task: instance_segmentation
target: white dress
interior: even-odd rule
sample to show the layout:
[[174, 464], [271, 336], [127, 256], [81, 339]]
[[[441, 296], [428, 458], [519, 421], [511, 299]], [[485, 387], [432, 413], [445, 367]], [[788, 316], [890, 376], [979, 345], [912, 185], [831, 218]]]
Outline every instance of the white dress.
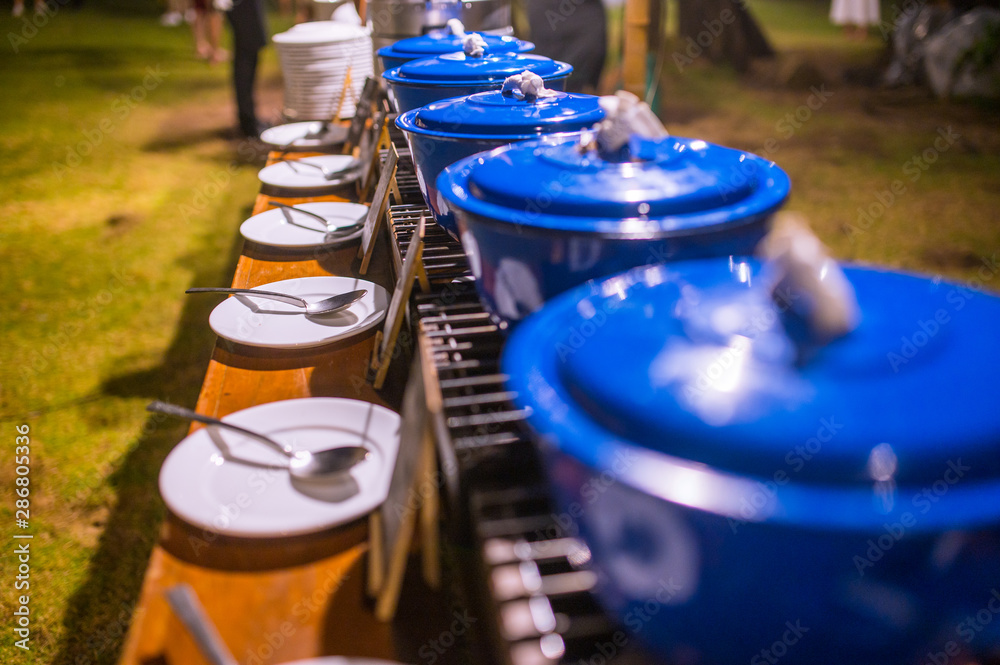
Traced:
[[880, 9], [878, 0], [832, 0], [830, 19], [835, 25], [857, 25], [861, 26], [876, 25], [880, 23]]

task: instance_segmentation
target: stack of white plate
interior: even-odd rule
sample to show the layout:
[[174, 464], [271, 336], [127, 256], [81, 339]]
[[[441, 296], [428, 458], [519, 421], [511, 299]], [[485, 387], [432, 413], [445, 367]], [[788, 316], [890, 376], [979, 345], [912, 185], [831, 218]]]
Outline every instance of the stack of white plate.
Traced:
[[288, 31], [274, 36], [273, 41], [277, 48], [283, 72], [285, 87], [285, 114], [289, 119], [300, 120], [328, 119], [336, 111], [347, 70], [351, 67], [351, 89], [343, 104], [342, 117], [351, 117], [367, 77], [374, 74], [371, 37], [368, 28], [332, 21], [318, 21], [297, 25]]

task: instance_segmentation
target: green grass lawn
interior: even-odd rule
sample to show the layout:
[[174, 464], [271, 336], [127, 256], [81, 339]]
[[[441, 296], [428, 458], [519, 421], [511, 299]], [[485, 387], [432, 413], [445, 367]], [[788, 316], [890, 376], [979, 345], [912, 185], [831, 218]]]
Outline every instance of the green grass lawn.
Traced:
[[[160, 27], [156, 2], [89, 3], [80, 13], [62, 8], [35, 32], [6, 14], [0, 17], [5, 42], [0, 52], [0, 152], [0, 179], [4, 184], [0, 212], [0, 345], [0, 422], [6, 461], [0, 467], [0, 537], [10, 544], [13, 531], [33, 533], [30, 586], [32, 631], [29, 653], [16, 648], [10, 629], [0, 635], [0, 663], [109, 663], [114, 661], [163, 514], [155, 483], [160, 461], [186, 430], [186, 424], [148, 419], [143, 407], [152, 397], [193, 404], [215, 338], [206, 324], [211, 299], [186, 300], [182, 291], [191, 285], [228, 284], [234, 266], [238, 223], [246, 217], [259, 185], [251, 154], [219, 132], [232, 124], [228, 65], [212, 67], [195, 59], [189, 29]], [[31, 528], [24, 532], [14, 526], [14, 427], [24, 424], [31, 428]], [[5, 545], [0, 577], [12, 581], [18, 563]], [[0, 596], [7, 617], [17, 594], [5, 580]], [[263, 75], [274, 77], [278, 65], [271, 49], [265, 55]]]
[[[90, 1], [82, 12], [60, 11], [14, 52], [9, 34], [21, 35], [24, 23], [0, 15], [6, 42], [0, 50], [0, 183], [0, 290], [0, 430], [7, 453], [14, 453], [15, 426], [28, 424], [31, 438], [31, 569], [32, 651], [23, 654], [7, 629], [0, 638], [0, 663], [110, 664], [116, 660], [163, 512], [155, 484], [161, 460], [186, 431], [186, 424], [149, 419], [142, 408], [152, 397], [193, 405], [214, 340], [206, 322], [214, 300], [184, 298], [185, 287], [229, 283], [238, 247], [237, 225], [246, 217], [258, 187], [255, 164], [239, 157], [240, 144], [219, 134], [232, 120], [227, 66], [211, 67], [195, 60], [188, 30], [158, 26], [159, 7], [150, 0]], [[1000, 142], [997, 110], [989, 105], [939, 102], [919, 91], [882, 91], [857, 86], [839, 74], [878, 61], [882, 42], [850, 43], [826, 19], [828, 3], [814, 0], [750, 0], [752, 8], [782, 56], [741, 79], [725, 67], [664, 68], [660, 110], [670, 131], [766, 153], [790, 173], [794, 190], [788, 206], [803, 213], [838, 256], [964, 279], [974, 279], [982, 261], [1000, 251]], [[787, 70], [805, 63], [833, 95], [795, 128], [785, 118], [811, 103], [809, 79], [785, 85]], [[11, 544], [14, 527], [14, 465], [0, 464], [0, 538]], [[18, 594], [10, 586], [18, 564], [7, 545], [0, 560], [0, 606], [8, 615]], [[859, 234], [859, 209], [871, 210], [896, 179], [907, 188]], [[913, 165], [948, 126], [960, 137], [923, 170]], [[266, 50], [263, 77], [273, 79], [278, 69], [273, 49]], [[985, 287], [1000, 291], [1000, 278]]]
[[[660, 113], [670, 131], [752, 151], [774, 160], [791, 175], [793, 186], [787, 209], [801, 212], [838, 257], [964, 280], [981, 278], [979, 271], [1000, 250], [1000, 109], [995, 102], [938, 100], [921, 88], [890, 90], [876, 86], [887, 48], [879, 30], [873, 28], [867, 42], [851, 42], [827, 18], [829, 3], [816, 0], [749, 0], [750, 8], [779, 54], [774, 59], [758, 61], [747, 75], [739, 78], [730, 68], [697, 64], [679, 71], [668, 57], [659, 88]], [[1000, 292], [1000, 275], [989, 274], [983, 287]], [[883, 2], [883, 19], [890, 24], [895, 16], [892, 5]]]

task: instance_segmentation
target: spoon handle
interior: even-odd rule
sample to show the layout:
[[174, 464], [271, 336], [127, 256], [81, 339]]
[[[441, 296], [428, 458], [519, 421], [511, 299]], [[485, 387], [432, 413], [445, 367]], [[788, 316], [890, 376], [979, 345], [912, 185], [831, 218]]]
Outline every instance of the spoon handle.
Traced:
[[147, 411], [160, 413], [231, 430], [261, 442], [289, 458], [294, 457], [294, 451], [288, 446], [282, 444], [264, 435], [223, 421], [212, 417], [201, 414], [189, 409], [160, 401], [153, 401], [146, 407]]
[[293, 171], [297, 171], [297, 166], [307, 166], [320, 171], [323, 173], [324, 177], [327, 176], [327, 171], [323, 166], [300, 160], [292, 159], [283, 159], [281, 162], [288, 164]]
[[208, 616], [193, 590], [189, 585], [181, 583], [172, 587], [165, 592], [166, 599], [174, 613], [190, 634], [201, 652], [212, 665], [238, 665], [237, 661], [223, 641], [217, 629]]
[[269, 205], [291, 212], [296, 212], [313, 218], [321, 222], [325, 227], [329, 228], [329, 223], [327, 219], [315, 213], [290, 205], [275, 201], [270, 201]]
[[305, 308], [309, 305], [305, 300], [292, 295], [254, 289], [211, 287], [194, 287], [186, 290], [185, 293], [189, 294], [200, 293], [214, 293], [241, 294], [273, 300], [300, 307]]

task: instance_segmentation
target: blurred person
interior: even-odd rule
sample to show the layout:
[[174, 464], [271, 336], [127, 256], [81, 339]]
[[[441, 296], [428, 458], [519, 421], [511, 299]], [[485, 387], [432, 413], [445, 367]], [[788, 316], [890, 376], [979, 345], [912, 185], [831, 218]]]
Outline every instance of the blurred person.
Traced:
[[[12, 15], [15, 17], [19, 17], [23, 15], [24, 11], [24, 0], [14, 0]], [[34, 0], [34, 10], [36, 14], [40, 14], [45, 13], [47, 6], [45, 0]]]
[[268, 44], [267, 30], [263, 0], [214, 0], [215, 9], [226, 12], [233, 34], [233, 80], [236, 100], [238, 125], [242, 135], [253, 138], [259, 138], [260, 133], [264, 128], [257, 118], [255, 106], [254, 89], [259, 51]]
[[168, 27], [175, 27], [179, 25], [185, 20], [185, 16], [187, 9], [187, 0], [167, 0], [167, 11], [161, 16], [160, 21], [161, 25]]
[[572, 64], [574, 69], [566, 85], [566, 91], [580, 91], [595, 92], [598, 88], [605, 61], [607, 45], [607, 24], [605, 11], [602, 0], [525, 0], [523, 4], [529, 24], [531, 41], [536, 45], [535, 53]]
[[879, 0], [832, 0], [830, 19], [833, 24], [843, 26], [845, 34], [848, 38], [858, 41], [864, 41], [868, 35], [868, 26], [880, 24], [880, 11]]
[[197, 57], [213, 64], [224, 61], [228, 57], [228, 52], [220, 47], [222, 24], [222, 15], [210, 4], [210, 0], [193, 0], [194, 19], [191, 25], [194, 38]]

